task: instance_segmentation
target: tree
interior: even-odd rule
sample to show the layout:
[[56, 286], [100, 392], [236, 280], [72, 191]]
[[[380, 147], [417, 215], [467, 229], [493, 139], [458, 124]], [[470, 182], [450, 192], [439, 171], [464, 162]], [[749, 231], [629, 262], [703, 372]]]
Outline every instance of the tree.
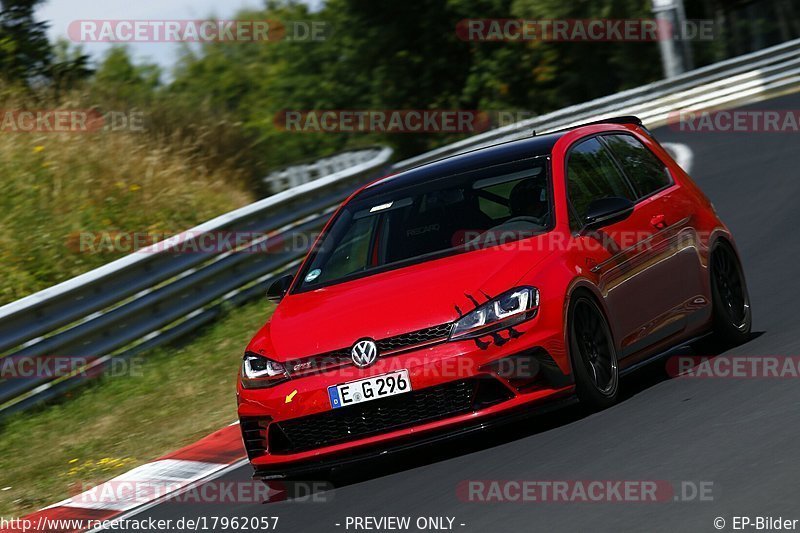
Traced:
[[[662, 75], [658, 46], [656, 42], [555, 42], [531, 41], [528, 46], [534, 53], [534, 59], [541, 74], [540, 94], [553, 108], [589, 100], [660, 79]], [[569, 2], [561, 0], [514, 0], [512, 10], [514, 16], [534, 20], [572, 19], [652, 19], [650, 0], [580, 0]]]
[[124, 46], [114, 46], [106, 54], [95, 72], [93, 88], [97, 94], [105, 99], [112, 99], [132, 105], [142, 104], [150, 100], [159, 84], [161, 71], [157, 65], [145, 63], [135, 64]]
[[0, 74], [5, 80], [27, 84], [37, 79], [49, 77], [49, 70], [52, 60], [52, 50], [46, 34], [47, 24], [43, 22], [37, 22], [34, 18], [34, 11], [37, 5], [41, 4], [43, 0], [2, 0], [0, 14]]
[[89, 65], [89, 57], [83, 53], [80, 47], [71, 47], [69, 42], [65, 40], [59, 40], [53, 48], [53, 59], [50, 67], [49, 72], [55, 91], [56, 97], [63, 92], [72, 88], [88, 78], [94, 73], [94, 69]]

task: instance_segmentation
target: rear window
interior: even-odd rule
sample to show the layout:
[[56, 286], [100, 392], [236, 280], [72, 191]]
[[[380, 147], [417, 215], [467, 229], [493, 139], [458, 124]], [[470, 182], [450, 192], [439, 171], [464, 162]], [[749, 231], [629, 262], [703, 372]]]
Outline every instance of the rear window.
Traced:
[[314, 251], [300, 276], [299, 290], [310, 289], [429, 259], [495, 244], [487, 236], [503, 235], [503, 243], [541, 233], [553, 228], [553, 216], [548, 158], [543, 156], [469, 172], [464, 174], [433, 179], [424, 183], [392, 188], [391, 180], [374, 191], [368, 189], [348, 203], [339, 213]]

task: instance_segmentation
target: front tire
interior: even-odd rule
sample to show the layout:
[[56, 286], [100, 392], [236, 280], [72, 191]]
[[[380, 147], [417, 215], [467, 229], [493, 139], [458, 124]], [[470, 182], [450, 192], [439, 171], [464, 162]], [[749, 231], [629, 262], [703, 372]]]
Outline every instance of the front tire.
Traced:
[[599, 410], [610, 406], [617, 402], [619, 394], [619, 375], [616, 350], [608, 323], [602, 311], [592, 298], [580, 294], [570, 303], [569, 327], [570, 350], [577, 395], [582, 404], [593, 410]]
[[726, 346], [736, 346], [749, 340], [752, 326], [752, 315], [750, 305], [750, 300], [741, 263], [733, 247], [724, 241], [720, 241], [714, 246], [710, 259], [710, 268], [712, 292], [713, 326], [715, 337]]

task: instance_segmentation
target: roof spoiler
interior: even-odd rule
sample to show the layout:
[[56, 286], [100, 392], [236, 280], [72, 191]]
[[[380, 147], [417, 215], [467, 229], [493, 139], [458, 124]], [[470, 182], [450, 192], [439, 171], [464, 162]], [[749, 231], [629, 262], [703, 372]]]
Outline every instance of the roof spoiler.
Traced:
[[[649, 130], [644, 126], [642, 121], [639, 117], [632, 115], [611, 117], [599, 120], [559, 129], [548, 133], [558, 133], [572, 130], [576, 128], [594, 125], [605, 124], [631, 124], [639, 126], [649, 133]], [[536, 131], [534, 131], [532, 135], [536, 136]]]

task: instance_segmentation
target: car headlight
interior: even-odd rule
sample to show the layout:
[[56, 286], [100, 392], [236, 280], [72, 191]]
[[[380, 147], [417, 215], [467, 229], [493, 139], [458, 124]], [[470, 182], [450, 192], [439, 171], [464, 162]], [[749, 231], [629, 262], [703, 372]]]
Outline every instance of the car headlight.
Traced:
[[470, 336], [477, 336], [515, 325], [536, 315], [539, 304], [539, 291], [532, 287], [520, 287], [509, 291], [483, 304], [456, 321], [451, 332], [450, 340]]
[[268, 388], [288, 380], [289, 376], [287, 370], [282, 364], [262, 356], [247, 351], [244, 355], [241, 371], [241, 379], [243, 388], [248, 389]]

